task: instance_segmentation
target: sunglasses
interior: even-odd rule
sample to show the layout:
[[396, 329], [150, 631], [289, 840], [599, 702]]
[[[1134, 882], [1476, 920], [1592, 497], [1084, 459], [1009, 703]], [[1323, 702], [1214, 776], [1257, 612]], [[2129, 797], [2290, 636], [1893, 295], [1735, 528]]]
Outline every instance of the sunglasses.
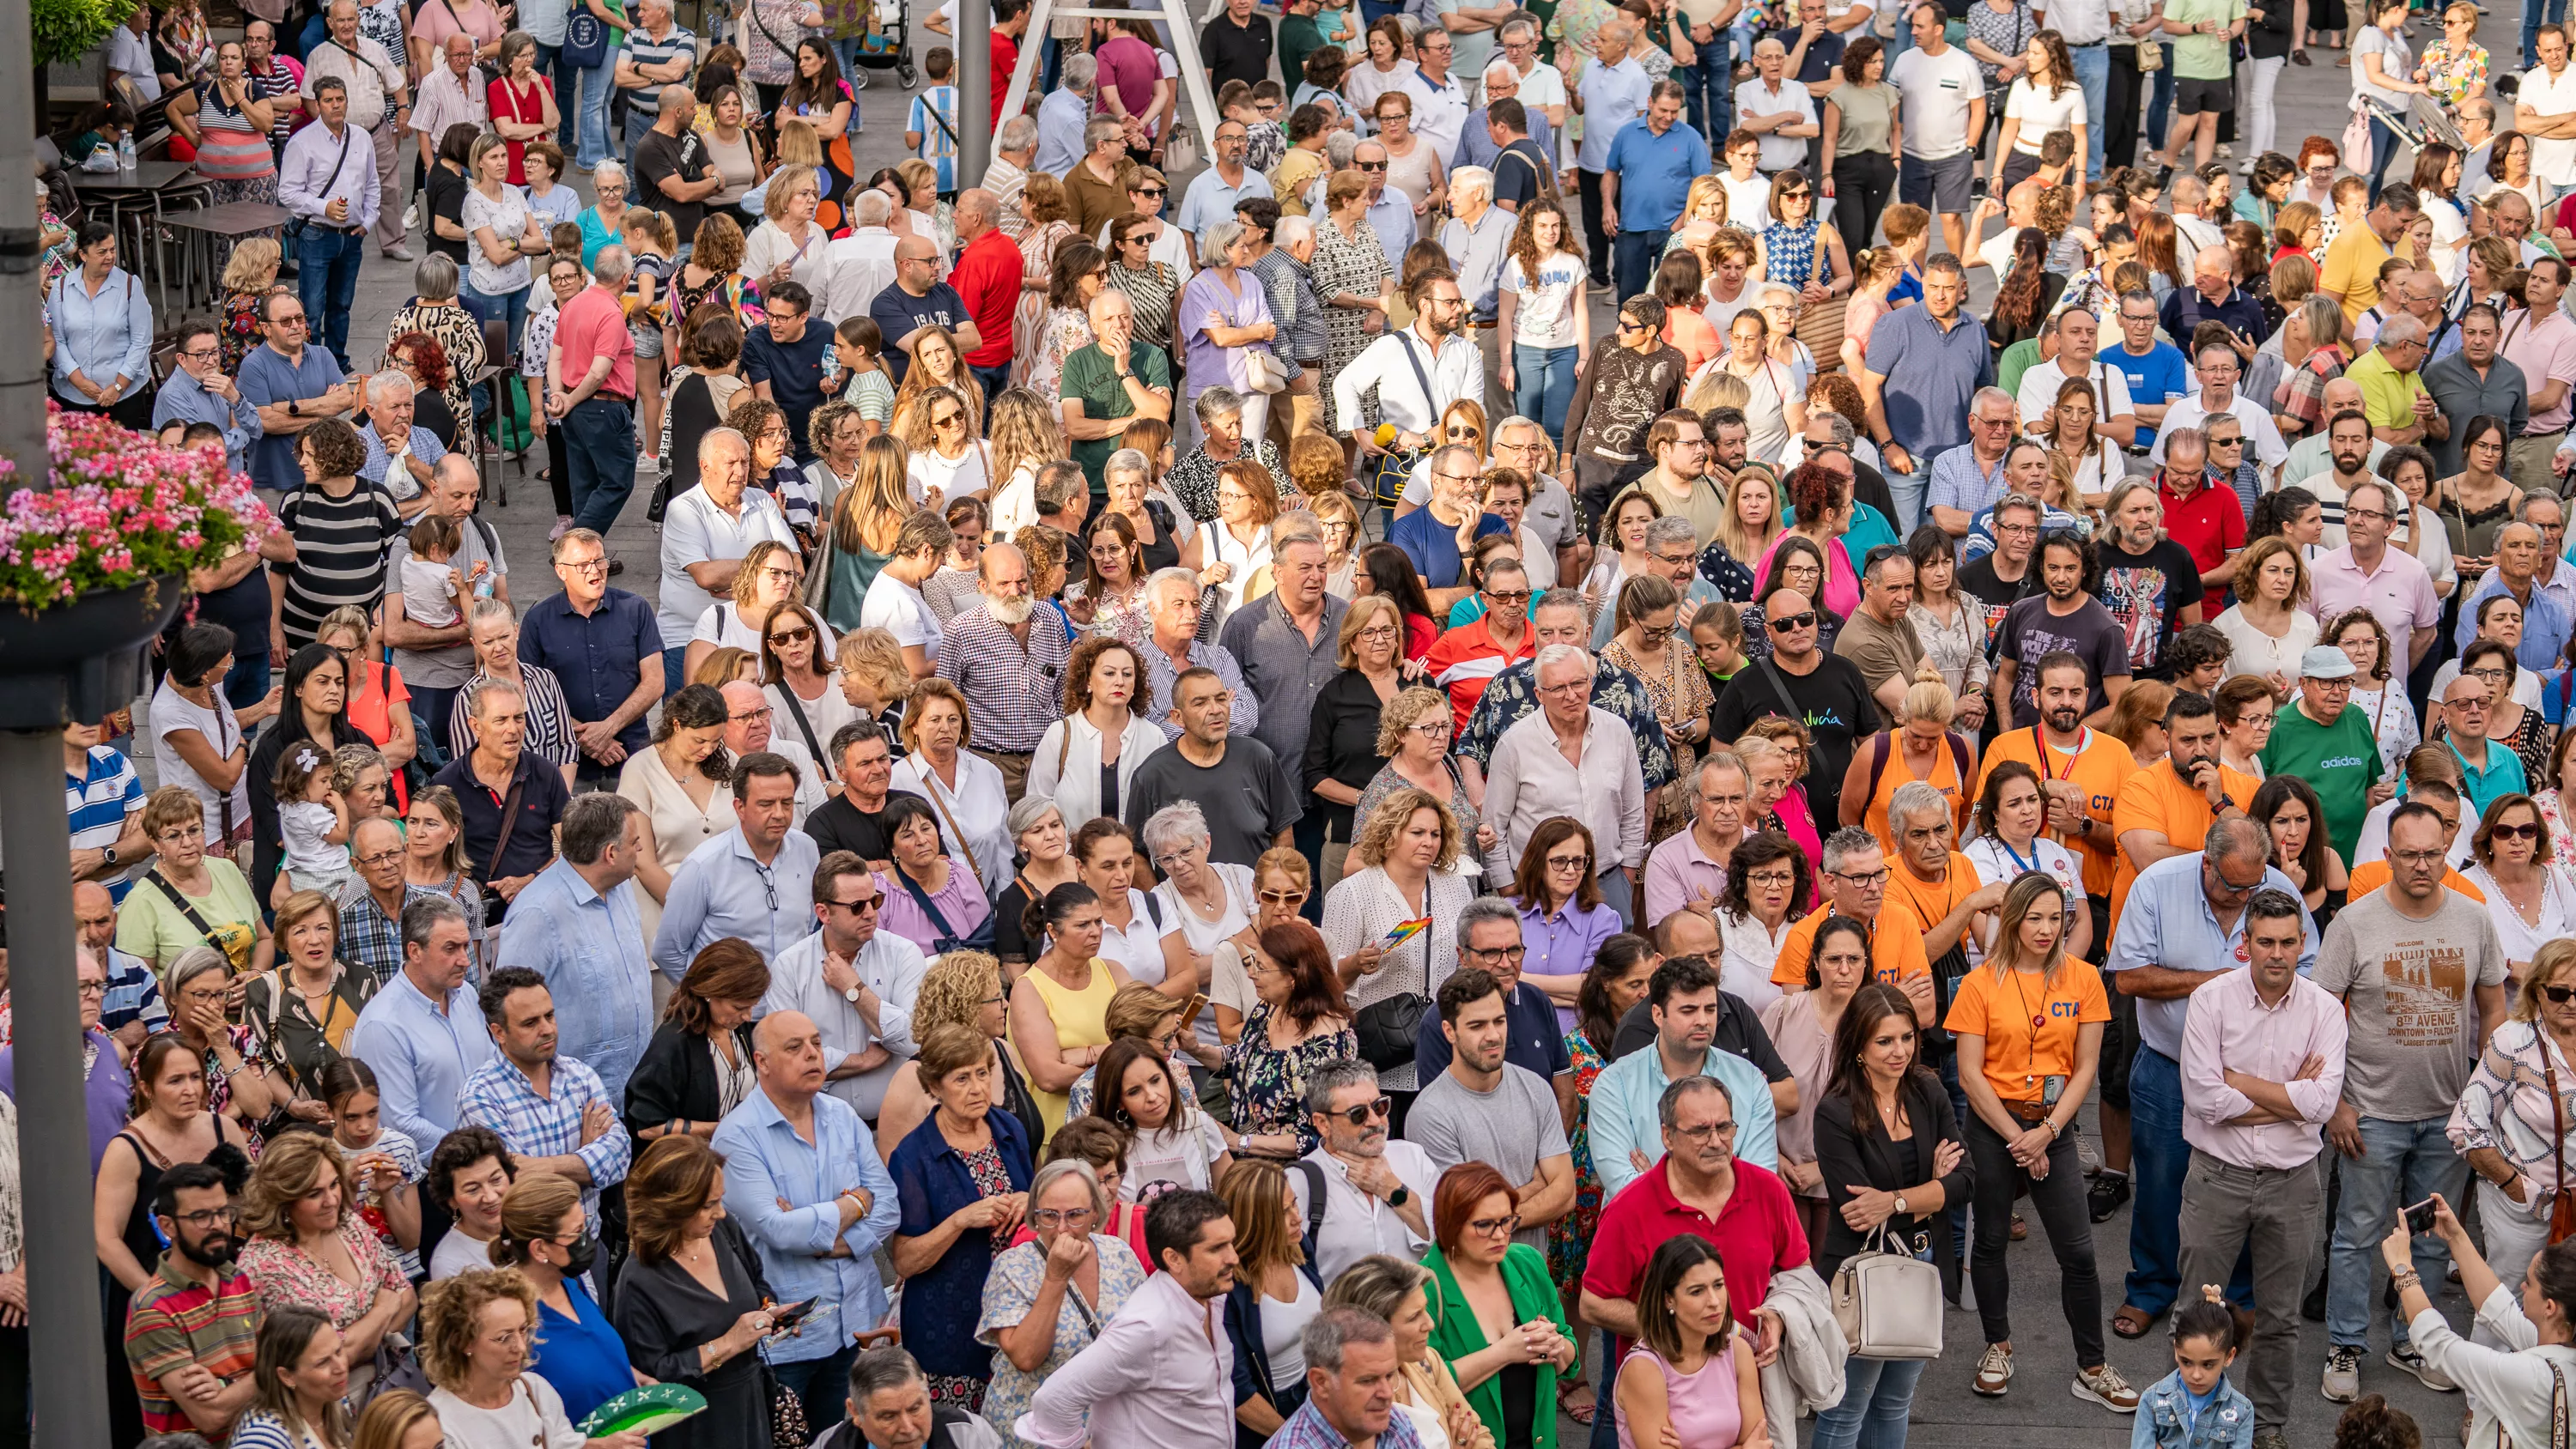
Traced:
[[774, 646], [785, 646], [810, 641], [815, 637], [815, 631], [809, 626], [802, 626], [778, 633], [770, 636], [770, 643]]
[[[1137, 195], [1160, 198], [1168, 194], [1167, 188], [1160, 186], [1141, 186], [1130, 189]], [[1142, 240], [1150, 241], [1150, 237]]]
[[2498, 838], [2538, 841], [2544, 834], [2544, 827], [2535, 821], [2518, 825], [2500, 825], [2494, 828], [2493, 835]]
[[2537, 988], [2552, 1004], [2565, 1005], [2572, 999], [2576, 999], [2576, 986], [2560, 985], [2548, 985]]
[[1814, 610], [1805, 612], [1768, 621], [1768, 626], [1774, 633], [1785, 634], [1817, 625], [1819, 616]]
[[952, 413], [935, 417], [931, 421], [934, 428], [944, 428], [962, 424], [962, 415], [957, 413]]
[[1357, 169], [1366, 172], [1382, 172], [1388, 170], [1388, 163], [1383, 161], [1375, 163], [1359, 162], [1355, 163]]
[[1355, 1106], [1325, 1115], [1341, 1117], [1354, 1127], [1364, 1126], [1371, 1118], [1386, 1119], [1391, 1115], [1392, 1101], [1390, 1097], [1381, 1096], [1367, 1104]]
[[1288, 905], [1299, 904], [1308, 898], [1308, 891], [1280, 891], [1270, 890], [1258, 892], [1258, 900], [1265, 904], [1278, 905]]

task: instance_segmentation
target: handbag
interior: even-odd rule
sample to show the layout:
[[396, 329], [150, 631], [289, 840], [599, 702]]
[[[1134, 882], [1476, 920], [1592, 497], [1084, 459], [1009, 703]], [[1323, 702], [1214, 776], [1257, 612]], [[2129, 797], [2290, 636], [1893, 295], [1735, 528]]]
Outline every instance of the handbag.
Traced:
[[2550, 1218], [2548, 1244], [2554, 1245], [2576, 1235], [2576, 1200], [2571, 1200], [2567, 1187], [2564, 1155], [2566, 1131], [2563, 1104], [2548, 1055], [2549, 1044], [2544, 1040], [2539, 1043], [2544, 1069], [2546, 1087], [2551, 1100], [2553, 1116], [2553, 1153], [2556, 1163], [2556, 1190]]
[[1890, 1245], [1900, 1242], [1883, 1222], [1858, 1253], [1846, 1258], [1835, 1274], [1831, 1296], [1834, 1315], [1852, 1357], [1874, 1360], [1922, 1360], [1940, 1357], [1943, 1302], [1939, 1269]]
[[561, 62], [575, 69], [588, 70], [600, 66], [607, 59], [609, 27], [585, 7], [575, 6], [567, 17], [564, 40], [560, 52]]
[[2348, 168], [2360, 174], [2369, 174], [2372, 147], [2370, 114], [2355, 96], [2351, 104], [2349, 118], [2340, 138], [2341, 151]]
[[[1358, 1008], [1351, 1019], [1361, 1058], [1382, 1072], [1411, 1063], [1416, 1056], [1420, 1023], [1429, 1010], [1429, 942], [1435, 931], [1425, 931], [1416, 941], [1423, 949], [1422, 965], [1424, 988], [1422, 993], [1400, 992]], [[1431, 883], [1426, 882], [1424, 890], [1426, 914], [1434, 914]]]
[[1285, 365], [1276, 357], [1266, 350], [1249, 350], [1247, 354], [1247, 384], [1253, 391], [1264, 394], [1277, 394], [1285, 388], [1288, 380]]
[[1184, 126], [1175, 126], [1165, 145], [1165, 164], [1163, 168], [1168, 174], [1189, 170], [1199, 164], [1198, 143], [1195, 133]]
[[971, 933], [960, 937], [928, 894], [898, 865], [895, 873], [915, 902], [929, 919], [934, 931], [932, 955], [936, 956], [960, 949], [989, 952], [994, 948], [994, 917], [990, 912]]

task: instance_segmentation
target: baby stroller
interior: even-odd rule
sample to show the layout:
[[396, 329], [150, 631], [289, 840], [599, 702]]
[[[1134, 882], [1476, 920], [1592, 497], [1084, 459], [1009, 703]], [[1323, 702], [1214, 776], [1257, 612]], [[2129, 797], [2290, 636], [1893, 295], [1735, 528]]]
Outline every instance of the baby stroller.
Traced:
[[909, 91], [918, 84], [919, 75], [909, 53], [907, 0], [875, 0], [870, 7], [868, 26], [852, 56], [854, 63], [847, 78], [854, 90], [867, 88], [867, 70], [892, 70], [902, 88]]

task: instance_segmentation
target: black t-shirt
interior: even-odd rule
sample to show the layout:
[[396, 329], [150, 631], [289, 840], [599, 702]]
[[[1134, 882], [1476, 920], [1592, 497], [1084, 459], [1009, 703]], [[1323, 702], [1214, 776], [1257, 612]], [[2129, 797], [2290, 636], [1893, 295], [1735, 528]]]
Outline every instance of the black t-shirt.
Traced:
[[947, 282], [934, 282], [926, 294], [916, 298], [899, 284], [886, 286], [878, 293], [870, 309], [870, 318], [878, 325], [884, 342], [883, 355], [899, 387], [907, 372], [911, 355], [898, 345], [903, 338], [925, 326], [936, 325], [953, 333], [972, 317], [959, 294]]
[[1817, 821], [1838, 821], [1839, 789], [1857, 741], [1880, 728], [1877, 707], [1856, 664], [1836, 655], [1820, 654], [1817, 669], [1800, 676], [1765, 659], [1736, 673], [1713, 710], [1715, 738], [1731, 740], [1741, 737], [1754, 720], [1774, 715], [1798, 718], [1814, 740], [1814, 759], [1803, 783]]
[[1123, 810], [1130, 829], [1141, 834], [1145, 822], [1165, 806], [1183, 801], [1224, 803], [1224, 808], [1208, 812], [1212, 843], [1209, 858], [1218, 863], [1252, 866], [1278, 835], [1290, 829], [1302, 817], [1304, 797], [1266, 746], [1248, 735], [1230, 736], [1222, 758], [1212, 767], [1197, 766], [1176, 746], [1158, 751], [1137, 769]]
[[794, 442], [794, 455], [800, 463], [814, 459], [807, 435], [810, 416], [824, 402], [824, 359], [831, 332], [809, 317], [798, 341], [783, 343], [776, 340], [767, 325], [749, 330], [745, 337], [742, 354], [743, 377], [752, 384], [768, 382], [773, 401], [784, 411]]
[[1990, 659], [2005, 614], [2012, 604], [2024, 596], [2026, 590], [2036, 590], [2038, 584], [2037, 571], [2026, 561], [2022, 576], [2009, 581], [1996, 576], [1994, 553], [1987, 553], [1958, 571], [1958, 586], [1963, 593], [1978, 601], [1984, 612], [1985, 634]]
[[2039, 660], [2051, 652], [2066, 651], [2085, 661], [2089, 687], [2085, 709], [2088, 717], [2109, 703], [2104, 678], [2123, 675], [2129, 669], [2127, 636], [2122, 626], [2098, 600], [2086, 595], [2077, 611], [2063, 616], [2049, 612], [2049, 598], [2043, 593], [2016, 603], [2007, 613], [1994, 647], [1998, 658], [2016, 662], [2012, 723], [2016, 728], [2038, 724], [2035, 700], [2036, 668]]
[[[433, 220], [444, 219], [462, 228], [462, 204], [469, 187], [467, 177], [443, 164], [434, 164], [429, 169], [426, 188]], [[434, 225], [428, 242], [432, 249], [448, 256], [462, 267], [469, 263], [467, 243], [463, 238], [452, 240], [437, 234]]]
[[1494, 164], [1494, 201], [1511, 203], [1514, 208], [1524, 207], [1542, 194], [1541, 184], [1546, 172], [1546, 161], [1536, 142], [1524, 135], [1504, 148]]
[[1202, 61], [1210, 68], [1210, 89], [1220, 91], [1228, 81], [1239, 79], [1252, 86], [1267, 78], [1274, 45], [1271, 20], [1257, 13], [1244, 25], [1236, 26], [1230, 14], [1220, 13], [1204, 27], [1201, 38]]
[[[882, 825], [883, 807], [874, 812], [862, 811], [845, 794], [837, 795], [810, 813], [802, 827], [823, 854], [845, 849], [865, 860], [890, 860], [892, 855], [890, 840]], [[957, 849], [942, 824], [943, 847], [953, 852]], [[898, 789], [888, 791], [887, 800], [916, 793]]]
[[2190, 552], [2168, 538], [2160, 538], [2143, 554], [2131, 554], [2106, 537], [2096, 547], [2101, 570], [2095, 594], [2124, 629], [2131, 677], [2170, 681], [2174, 675], [2167, 654], [2182, 611], [2202, 603], [2205, 590]]
[[690, 243], [706, 210], [702, 202], [676, 202], [662, 192], [660, 183], [667, 178], [689, 184], [704, 179], [709, 163], [703, 142], [692, 129], [675, 138], [656, 128], [648, 132], [637, 148], [634, 156], [637, 187], [633, 204], [657, 210], [669, 218], [681, 242]]
[[198, 596], [198, 621], [221, 624], [234, 633], [236, 661], [269, 653], [272, 600], [267, 570], [255, 567], [234, 585]]
[[[1719, 995], [1722, 1013], [1712, 1039], [1712, 1046], [1743, 1058], [1761, 1070], [1766, 1080], [1775, 1082], [1789, 1079], [1793, 1075], [1753, 1010], [1740, 997], [1721, 991]], [[1636, 1051], [1653, 1046], [1655, 1038], [1651, 1001], [1641, 999], [1618, 1021], [1609, 1057], [1614, 1062]]]

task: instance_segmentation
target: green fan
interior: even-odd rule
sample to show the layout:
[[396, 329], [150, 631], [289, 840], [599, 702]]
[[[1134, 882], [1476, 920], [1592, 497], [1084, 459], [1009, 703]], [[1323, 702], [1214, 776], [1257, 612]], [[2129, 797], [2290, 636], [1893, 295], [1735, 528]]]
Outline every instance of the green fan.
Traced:
[[707, 1403], [699, 1392], [678, 1384], [659, 1384], [634, 1388], [605, 1401], [581, 1422], [580, 1431], [589, 1438], [598, 1438], [632, 1430], [652, 1434], [706, 1410]]

